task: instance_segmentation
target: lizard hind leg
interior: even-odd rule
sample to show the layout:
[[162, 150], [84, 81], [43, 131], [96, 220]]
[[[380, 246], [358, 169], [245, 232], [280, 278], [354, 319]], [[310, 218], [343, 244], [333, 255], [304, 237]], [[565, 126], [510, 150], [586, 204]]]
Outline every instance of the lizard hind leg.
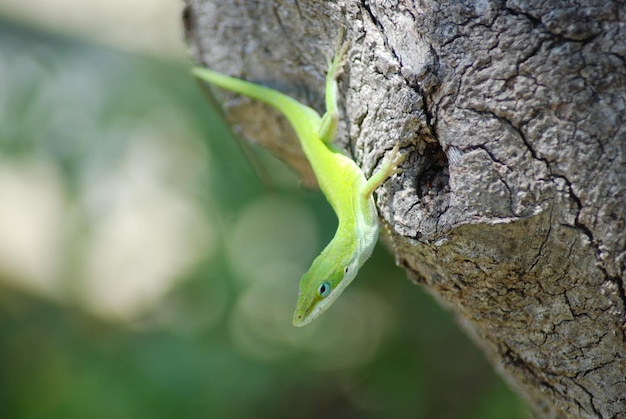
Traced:
[[338, 119], [338, 94], [337, 79], [341, 74], [346, 61], [346, 55], [349, 44], [347, 41], [343, 42], [344, 31], [342, 27], [339, 35], [335, 52], [334, 58], [328, 62], [328, 69], [326, 77], [325, 98], [326, 111], [322, 117], [319, 131], [319, 135], [323, 142], [329, 144], [333, 142], [335, 138]]
[[387, 179], [395, 174], [400, 173], [403, 171], [400, 166], [405, 159], [407, 155], [399, 152], [400, 149], [398, 144], [396, 144], [389, 155], [385, 156], [385, 157], [380, 168], [367, 180], [362, 192], [365, 198], [369, 198], [378, 187]]

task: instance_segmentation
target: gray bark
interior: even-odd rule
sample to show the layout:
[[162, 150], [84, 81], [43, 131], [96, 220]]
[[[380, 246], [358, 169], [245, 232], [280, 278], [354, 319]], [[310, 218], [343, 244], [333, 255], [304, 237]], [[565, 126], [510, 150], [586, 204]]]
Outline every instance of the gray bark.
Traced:
[[[539, 417], [626, 417], [626, 298], [624, 284], [626, 270], [626, 7], [623, 2], [584, 0], [575, 3], [545, 0], [474, 1], [261, 1], [187, 1], [185, 20], [189, 44], [196, 60], [216, 70], [273, 86], [322, 111], [326, 56], [332, 54], [339, 27], [344, 27], [351, 43], [348, 63], [340, 82], [341, 122], [338, 144], [370, 175], [380, 158], [398, 142], [410, 154], [403, 173], [377, 190], [377, 203], [398, 263], [456, 314], [461, 323], [509, 383], [532, 404]], [[228, 116], [249, 137], [271, 148], [310, 181], [310, 172], [287, 123], [253, 101], [228, 96]]]

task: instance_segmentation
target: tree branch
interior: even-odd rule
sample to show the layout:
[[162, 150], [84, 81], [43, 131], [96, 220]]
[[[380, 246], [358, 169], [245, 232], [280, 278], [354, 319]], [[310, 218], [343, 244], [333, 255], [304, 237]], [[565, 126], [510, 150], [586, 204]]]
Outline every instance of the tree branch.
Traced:
[[[626, 414], [626, 297], [624, 283], [626, 276], [626, 111], [626, 12], [618, 1], [586, 6], [587, 0], [568, 5], [557, 1], [479, 2], [470, 7], [458, 2], [339, 1], [335, 2], [203, 2], [188, 0], [185, 17], [188, 40], [195, 59], [219, 71], [274, 86], [323, 112], [323, 91], [326, 56], [332, 52], [338, 27], [343, 26], [351, 43], [348, 65], [340, 83], [342, 101], [338, 143], [369, 175], [384, 153], [398, 143], [410, 152], [410, 169], [378, 190], [377, 203], [396, 257], [414, 281], [424, 284], [439, 300], [457, 314], [464, 327], [509, 382], [545, 417], [620, 417]], [[227, 112], [243, 133], [273, 150], [312, 183], [310, 171], [287, 124], [279, 118], [269, 119], [258, 103], [230, 96]]]

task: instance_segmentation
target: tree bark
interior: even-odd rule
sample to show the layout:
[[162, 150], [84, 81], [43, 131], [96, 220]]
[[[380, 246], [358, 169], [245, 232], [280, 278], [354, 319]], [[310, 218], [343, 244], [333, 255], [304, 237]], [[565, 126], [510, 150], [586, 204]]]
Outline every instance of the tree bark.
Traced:
[[[185, 19], [188, 41], [195, 60], [219, 71], [275, 87], [323, 112], [325, 58], [333, 53], [339, 27], [343, 27], [351, 43], [348, 62], [340, 82], [341, 118], [338, 144], [370, 175], [384, 154], [397, 143], [411, 153], [403, 173], [377, 190], [377, 203], [398, 263], [456, 314], [461, 323], [509, 383], [530, 402], [540, 417], [626, 418], [626, 232], [626, 5], [619, 1], [582, 0], [575, 3], [548, 0], [464, 1], [343, 0], [334, 2], [273, 0], [260, 2], [187, 0]], [[288, 124], [254, 101], [228, 95], [228, 117], [249, 137], [267, 146], [298, 170], [310, 185], [312, 176]]]

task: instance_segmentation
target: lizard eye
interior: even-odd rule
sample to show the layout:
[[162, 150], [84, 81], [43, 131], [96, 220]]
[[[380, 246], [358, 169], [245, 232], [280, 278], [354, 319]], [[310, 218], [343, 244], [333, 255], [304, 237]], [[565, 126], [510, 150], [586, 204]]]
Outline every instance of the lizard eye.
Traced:
[[327, 282], [322, 282], [319, 286], [318, 291], [318, 295], [321, 297], [326, 297], [330, 293], [331, 287], [329, 283]]

